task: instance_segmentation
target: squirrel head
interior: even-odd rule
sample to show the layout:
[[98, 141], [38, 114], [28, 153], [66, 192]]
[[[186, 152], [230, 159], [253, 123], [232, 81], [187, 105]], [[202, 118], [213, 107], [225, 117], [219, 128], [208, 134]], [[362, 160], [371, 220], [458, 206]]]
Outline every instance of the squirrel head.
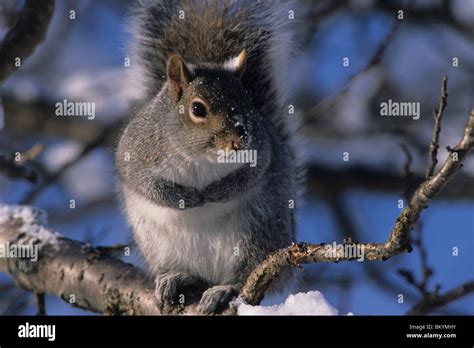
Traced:
[[168, 95], [173, 112], [167, 117], [173, 118], [167, 121], [167, 128], [173, 138], [178, 139], [179, 147], [191, 155], [203, 154], [214, 156], [221, 150], [243, 150], [252, 148], [252, 134], [254, 127], [257, 113], [254, 109], [251, 97], [242, 84], [241, 77], [244, 71], [247, 56], [244, 49], [237, 57], [222, 65], [214, 65], [206, 64], [190, 67], [178, 54], [173, 54], [168, 61], [167, 68]]

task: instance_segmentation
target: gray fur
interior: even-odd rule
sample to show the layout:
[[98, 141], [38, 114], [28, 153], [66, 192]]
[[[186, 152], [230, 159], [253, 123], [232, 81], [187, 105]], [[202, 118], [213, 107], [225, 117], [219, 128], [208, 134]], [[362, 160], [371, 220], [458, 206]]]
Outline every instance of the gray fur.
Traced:
[[[242, 81], [246, 89], [254, 95], [255, 104], [269, 115], [281, 134], [290, 138], [299, 126], [299, 120], [295, 117], [281, 117], [281, 112], [287, 112], [287, 98], [289, 94], [288, 75], [290, 57], [294, 55], [296, 38], [295, 36], [297, 21], [289, 19], [289, 11], [298, 11], [294, 1], [270, 0], [141, 0], [142, 6], [136, 7], [131, 27], [135, 39], [132, 46], [134, 53], [134, 60], [138, 60], [137, 68], [134, 73], [146, 90], [147, 95], [154, 96], [160, 91], [166, 79], [165, 66], [171, 53], [179, 53], [185, 61], [195, 64], [215, 63], [224, 64], [229, 58], [236, 57], [245, 47], [249, 57]], [[181, 13], [185, 14], [185, 20], [178, 17]]]
[[[131, 120], [122, 133], [116, 154], [124, 210], [133, 229], [135, 239], [157, 282], [157, 299], [164, 305], [175, 302], [182, 289], [192, 283], [205, 284], [205, 291], [199, 305], [201, 313], [216, 312], [235, 295], [251, 271], [272, 252], [290, 245], [295, 239], [295, 213], [288, 201], [297, 199], [300, 174], [291, 131], [284, 126], [285, 87], [274, 84], [272, 66], [266, 56], [275, 55], [275, 47], [270, 46], [281, 30], [289, 30], [281, 16], [286, 5], [269, 1], [177, 1], [158, 0], [136, 11], [136, 49], [147, 81], [147, 90], [150, 98]], [[218, 163], [213, 160], [216, 148], [238, 136], [244, 140], [245, 149], [257, 151], [258, 163], [254, 168], [246, 164]], [[166, 63], [172, 53], [179, 53], [189, 69], [191, 81], [171, 84], [166, 78]], [[195, 125], [186, 114], [178, 112], [182, 106], [186, 111], [196, 95], [209, 102], [210, 112], [205, 125]], [[221, 67], [239, 54], [244, 47], [249, 56], [243, 77]], [[185, 9], [186, 20], [177, 19], [179, 9]], [[282, 275], [278, 289], [292, 274]], [[181, 86], [183, 92], [177, 94], [175, 86]]]

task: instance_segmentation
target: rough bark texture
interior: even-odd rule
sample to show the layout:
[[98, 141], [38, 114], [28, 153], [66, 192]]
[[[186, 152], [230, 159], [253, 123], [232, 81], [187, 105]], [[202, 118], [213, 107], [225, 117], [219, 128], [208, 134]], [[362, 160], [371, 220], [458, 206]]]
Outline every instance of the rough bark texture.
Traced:
[[[157, 305], [154, 294], [154, 284], [142, 270], [109, 255], [104, 249], [94, 248], [87, 244], [61, 237], [48, 229], [45, 219], [28, 219], [37, 214], [39, 218], [43, 213], [28, 207], [8, 207], [0, 205], [4, 213], [12, 209], [13, 214], [0, 214], [0, 244], [35, 245], [39, 247], [40, 254], [37, 263], [27, 259], [0, 257], [0, 271], [10, 274], [19, 286], [39, 294], [39, 302], [43, 301], [41, 294], [53, 294], [80, 308], [100, 313], [117, 315], [194, 314], [194, 302], [199, 296], [190, 296], [187, 305], [177, 305], [171, 308], [161, 308]], [[474, 138], [474, 110], [472, 111], [461, 141], [454, 149], [448, 149], [452, 153], [435, 175], [435, 171], [441, 117], [446, 103], [446, 82], [444, 80], [439, 108], [435, 114], [436, 125], [430, 150], [430, 164], [427, 171], [427, 179], [417, 178], [419, 185], [406, 208], [402, 211], [390, 233], [388, 240], [383, 243], [355, 243], [349, 240], [343, 244], [362, 248], [366, 261], [383, 260], [411, 249], [410, 233], [428, 203], [443, 190], [448, 181], [458, 172], [464, 159], [473, 146]], [[21, 58], [22, 64], [45, 37], [54, 7], [54, 0], [26, 0], [25, 5], [16, 23], [5, 36], [0, 48], [0, 82], [4, 80], [15, 70], [15, 58]], [[356, 260], [357, 256], [349, 256], [341, 250], [333, 254], [328, 254], [326, 244], [299, 243], [277, 252], [269, 257], [253, 271], [241, 291], [240, 297], [250, 304], [259, 304], [272, 280], [284, 269], [314, 262], [335, 262]], [[22, 105], [18, 108], [18, 116], [11, 112], [7, 103], [7, 121], [12, 129], [16, 128], [23, 134], [28, 130], [43, 130], [53, 133], [62, 133], [67, 128], [73, 138], [82, 138], [94, 137], [81, 153], [85, 154], [98, 144], [110, 139], [105, 131], [98, 129], [93, 132], [88, 128], [81, 132], [68, 121], [67, 125], [49, 117], [50, 105], [42, 105], [38, 108], [31, 107], [30, 123], [25, 122], [29, 107]], [[401, 185], [383, 173], [373, 179], [373, 171], [367, 171], [362, 182], [356, 168], [334, 175], [331, 169], [312, 166], [309, 177], [318, 182], [318, 187], [344, 187], [353, 188], [359, 185], [386, 189], [398, 189]], [[438, 295], [419, 304], [408, 314], [424, 314], [431, 308], [441, 306], [474, 290], [473, 282], [469, 282], [442, 295]], [[400, 25], [395, 25], [362, 72], [377, 64]], [[461, 185], [455, 196], [470, 197], [474, 195], [471, 187]], [[16, 167], [10, 172], [14, 176], [29, 177]], [[7, 168], [7, 158], [0, 162], [0, 167]], [[235, 310], [230, 308], [223, 314], [234, 314]], [[332, 98], [327, 104], [332, 105], [337, 98]], [[36, 212], [32, 215], [21, 212]], [[39, 118], [42, 113], [47, 117]]]
[[[474, 145], [474, 108], [464, 129], [464, 135], [461, 141], [454, 149], [450, 149], [451, 154], [446, 160], [439, 171], [428, 179], [421, 183], [413, 195], [407, 207], [403, 209], [396, 221], [387, 241], [383, 243], [346, 243], [363, 250], [365, 260], [371, 261], [378, 260], [384, 260], [406, 251], [411, 251], [410, 234], [421, 214], [431, 200], [442, 191], [445, 186], [459, 170], [463, 161]], [[272, 280], [285, 268], [306, 263], [352, 261], [359, 257], [345, 255], [342, 249], [333, 255], [327, 253], [327, 248], [325, 244], [315, 244], [299, 243], [289, 248], [281, 250], [271, 256], [255, 269], [248, 279], [241, 292], [242, 299], [250, 304], [258, 304], [263, 298], [265, 292]]]
[[[0, 271], [10, 274], [15, 280], [18, 286], [37, 293], [46, 293], [56, 295], [72, 305], [86, 310], [100, 313], [116, 315], [145, 315], [162, 314], [161, 310], [157, 307], [154, 295], [154, 284], [141, 269], [110, 256], [104, 252], [83, 243], [58, 236], [53, 242], [44, 240], [45, 234], [37, 235], [29, 231], [36, 231], [39, 227], [45, 232], [55, 233], [46, 228], [40, 220], [30, 223], [18, 217], [13, 217], [0, 224], [0, 244], [31, 245], [40, 245], [38, 262], [34, 262], [18, 258], [0, 258]], [[182, 308], [177, 307], [172, 310], [182, 313]], [[70, 302], [73, 297], [75, 302]]]
[[[17, 258], [0, 258], [0, 271], [8, 273], [13, 276], [19, 286], [37, 293], [47, 293], [54, 294], [69, 302], [73, 294], [75, 298], [73, 305], [81, 308], [99, 313], [120, 315], [179, 314], [193, 314], [194, 306], [192, 302], [187, 306], [180, 305], [170, 308], [159, 308], [156, 303], [153, 291], [154, 285], [142, 270], [108, 255], [101, 250], [86, 244], [57, 236], [51, 239], [52, 232], [46, 229], [45, 219], [24, 220], [22, 209], [32, 209], [25, 207], [13, 207], [3, 206], [4, 211], [0, 220], [0, 244], [24, 244], [41, 246], [39, 260], [35, 262]], [[408, 205], [397, 219], [388, 239], [385, 243], [355, 243], [350, 240], [344, 241], [344, 245], [359, 247], [366, 261], [384, 260], [411, 249], [410, 233], [420, 216], [422, 210], [426, 208], [431, 199], [437, 195], [460, 169], [462, 162], [473, 147], [474, 139], [474, 109], [464, 130], [464, 135], [461, 141], [454, 149], [450, 149], [451, 154], [437, 173], [422, 183], [413, 195]], [[351, 261], [357, 259], [357, 255], [347, 255], [342, 248], [332, 254], [327, 252], [326, 244], [299, 243], [271, 255], [254, 270], [241, 290], [240, 296], [245, 302], [255, 305], [262, 300], [266, 290], [274, 278], [285, 268], [298, 266], [305, 263]], [[234, 308], [229, 308], [224, 314], [235, 314]], [[13, 209], [12, 214], [8, 214], [9, 209]]]

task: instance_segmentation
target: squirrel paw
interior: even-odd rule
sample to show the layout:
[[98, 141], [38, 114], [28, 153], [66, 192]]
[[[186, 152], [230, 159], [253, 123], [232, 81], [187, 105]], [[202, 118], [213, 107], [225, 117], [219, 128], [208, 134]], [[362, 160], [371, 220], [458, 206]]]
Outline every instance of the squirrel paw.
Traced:
[[187, 288], [194, 287], [202, 287], [202, 281], [194, 276], [184, 273], [164, 273], [158, 275], [155, 279], [156, 288], [155, 291], [155, 295], [161, 308], [165, 308], [177, 303], [179, 303], [179, 296], [184, 293]]
[[198, 313], [206, 315], [217, 313], [223, 310], [228, 304], [232, 299], [238, 295], [238, 290], [234, 286], [230, 285], [219, 285], [210, 288], [204, 292], [198, 305]]

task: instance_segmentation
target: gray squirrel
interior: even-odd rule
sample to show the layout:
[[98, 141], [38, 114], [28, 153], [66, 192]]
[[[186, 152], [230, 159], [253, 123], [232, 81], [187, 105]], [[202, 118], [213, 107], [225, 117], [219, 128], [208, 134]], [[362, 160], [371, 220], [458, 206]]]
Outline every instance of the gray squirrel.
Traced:
[[[197, 307], [202, 315], [222, 311], [237, 294], [252, 270], [271, 253], [290, 245], [295, 241], [295, 204], [302, 175], [295, 144], [296, 117], [288, 112], [286, 70], [289, 64], [294, 30], [289, 14], [293, 3], [276, 1], [188, 0], [140, 1], [133, 16], [134, 32], [132, 61], [146, 92], [147, 100], [122, 131], [116, 153], [116, 159], [122, 203], [136, 242], [155, 279], [158, 304], [165, 306], [179, 302], [184, 290], [192, 288], [203, 292]], [[218, 159], [224, 150], [226, 160], [233, 153], [254, 151], [257, 161], [253, 165]], [[292, 271], [280, 275], [273, 288], [277, 291], [294, 278]]]

